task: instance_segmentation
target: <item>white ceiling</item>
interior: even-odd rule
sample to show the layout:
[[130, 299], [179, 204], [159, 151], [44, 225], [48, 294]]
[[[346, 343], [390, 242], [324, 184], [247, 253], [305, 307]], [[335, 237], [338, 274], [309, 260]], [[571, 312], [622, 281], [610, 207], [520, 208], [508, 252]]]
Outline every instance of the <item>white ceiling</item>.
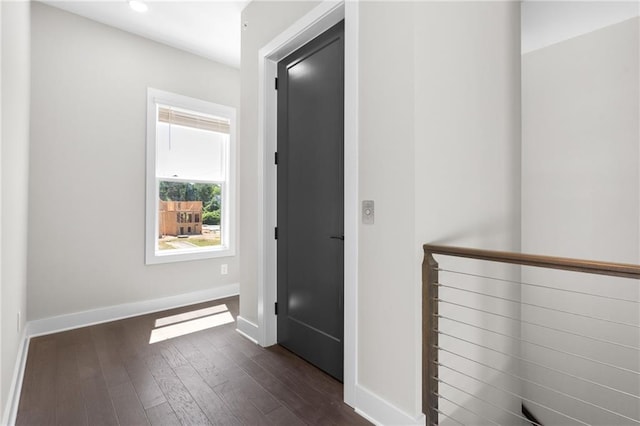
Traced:
[[60, 1], [42, 0], [47, 4], [132, 33], [193, 53], [236, 68], [240, 67], [240, 35], [241, 31], [240, 16], [242, 10], [249, 0], [161, 1], [155, 0], [147, 1], [148, 11], [144, 13], [134, 12], [125, 0], [89, 1]]
[[[127, 0], [106, 0], [102, 1], [82, 0], [40, 0], [45, 3], [111, 26], [238, 68], [240, 64], [241, 11], [250, 0], [148, 0], [149, 11], [143, 13], [134, 12], [128, 5]], [[522, 4], [522, 54], [623, 21], [640, 14], [640, 0], [616, 1], [594, 1], [524, 0]]]

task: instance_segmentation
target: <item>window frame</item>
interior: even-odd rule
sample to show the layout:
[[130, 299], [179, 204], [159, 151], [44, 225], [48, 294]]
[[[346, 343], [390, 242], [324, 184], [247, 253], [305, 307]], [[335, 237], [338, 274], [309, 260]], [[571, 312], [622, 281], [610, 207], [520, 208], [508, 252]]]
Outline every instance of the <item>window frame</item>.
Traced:
[[[236, 202], [236, 108], [148, 87], [147, 92], [146, 166], [146, 203], [145, 226], [145, 261], [147, 265], [235, 256], [237, 219]], [[159, 221], [158, 215], [159, 199], [159, 179], [156, 175], [156, 162], [157, 144], [156, 137], [157, 127], [158, 105], [168, 106], [211, 115], [228, 119], [230, 123], [228, 154], [226, 159], [225, 182], [221, 182], [221, 245], [203, 248], [199, 247], [192, 250], [165, 251], [160, 252], [157, 248]], [[164, 178], [160, 180], [172, 180]]]

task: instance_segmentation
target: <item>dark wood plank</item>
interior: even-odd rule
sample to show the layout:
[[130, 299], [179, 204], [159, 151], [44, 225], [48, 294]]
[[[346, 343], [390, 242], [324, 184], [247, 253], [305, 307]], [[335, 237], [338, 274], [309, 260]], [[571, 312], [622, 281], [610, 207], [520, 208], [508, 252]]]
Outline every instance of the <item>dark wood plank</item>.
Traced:
[[[215, 387], [214, 390], [226, 400], [230, 398], [242, 399], [249, 402], [259, 410], [262, 414], [267, 414], [283, 406], [274, 397], [252, 378], [248, 375], [235, 378]], [[233, 396], [229, 396], [229, 393], [233, 393]], [[236, 402], [230, 402], [231, 405]]]
[[[228, 392], [241, 392], [244, 399], [251, 402], [261, 413], [266, 414], [282, 405], [263, 388], [243, 371], [237, 363], [220, 353], [225, 351], [229, 346], [216, 346], [209, 340], [196, 335], [189, 340], [184, 340], [175, 343], [180, 351], [202, 377], [208, 385], [214, 389], [226, 402], [229, 397], [228, 404], [231, 408], [239, 395], [233, 396]], [[252, 413], [243, 413], [242, 417], [252, 416]], [[247, 340], [240, 336], [235, 334], [239, 340]], [[236, 360], [246, 358], [243, 354]], [[196, 346], [202, 348], [202, 353]], [[216, 367], [216, 362], [220, 367]]]
[[17, 425], [56, 425], [56, 389], [55, 382], [57, 364], [51, 361], [56, 359], [57, 346], [55, 338], [45, 336], [31, 339], [22, 390], [16, 422]]
[[155, 380], [155, 379], [147, 367], [146, 363], [141, 359], [136, 357], [130, 359], [125, 366], [142, 406], [146, 409], [159, 405], [167, 401]]
[[266, 371], [252, 360], [242, 361], [242, 368], [258, 383], [278, 400], [295, 414], [306, 422], [313, 424], [317, 424], [324, 415], [322, 407], [316, 406], [307, 401], [290, 389], [272, 374]]
[[176, 346], [190, 363], [198, 372], [208, 385], [213, 388], [218, 385], [227, 381], [228, 377], [224, 373], [223, 369], [216, 366], [214, 360], [210, 358], [210, 357], [206, 350], [202, 352], [189, 340], [181, 340], [180, 342], [176, 342]]
[[175, 370], [180, 367], [188, 365], [188, 361], [186, 359], [174, 345], [168, 345], [160, 351], [167, 363], [171, 368]]
[[190, 425], [207, 425], [211, 424], [207, 417], [195, 401], [185, 386], [175, 373], [166, 362], [161, 354], [154, 354], [147, 358], [147, 364], [169, 404], [174, 411], [181, 424]]
[[[275, 397], [297, 415], [309, 423], [316, 424], [343, 424], [356, 425], [369, 423], [342, 402], [342, 385], [337, 381], [285, 349], [278, 346], [264, 349], [260, 354], [242, 362], [244, 368]], [[298, 399], [292, 398], [291, 393], [303, 400], [303, 405], [311, 406], [311, 409], [300, 408]], [[232, 348], [225, 348], [226, 352], [237, 357], [236, 359], [242, 359], [238, 353], [233, 353]], [[271, 376], [265, 376], [256, 365]], [[283, 388], [287, 390], [283, 394], [279, 393]]]
[[[253, 379], [247, 378], [236, 378], [228, 381], [220, 385], [214, 389], [229, 408], [230, 412], [244, 424], [259, 425], [265, 425], [270, 423], [261, 411], [253, 404], [254, 401], [248, 397], [251, 392], [249, 388], [253, 383], [248, 383]], [[282, 407], [273, 398], [274, 409]], [[262, 401], [258, 400], [259, 404]]]
[[130, 382], [126, 382], [110, 388], [109, 393], [115, 409], [118, 420], [121, 425], [129, 425], [133, 426], [142, 425], [149, 425], [144, 408], [140, 402], [133, 386]]
[[152, 426], [176, 426], [181, 425], [173, 410], [167, 401], [163, 403], [158, 405], [150, 408], [146, 410], [148, 418]]
[[299, 426], [306, 425], [306, 423], [296, 416], [289, 410], [286, 407], [282, 406], [267, 414], [267, 419], [270, 425], [276, 425]]
[[91, 333], [87, 330], [84, 337], [76, 347], [76, 355], [79, 375], [81, 380], [89, 378], [94, 378], [97, 376], [102, 376], [102, 371], [96, 350], [91, 338]]
[[155, 322], [153, 318], [148, 316], [142, 316], [127, 319], [120, 321], [121, 325], [121, 331], [120, 338], [123, 343], [123, 349], [120, 350], [120, 356], [125, 361], [124, 365], [127, 372], [143, 407], [148, 409], [166, 402], [166, 398], [145, 363], [144, 358], [152, 354], [159, 348], [163, 348], [164, 345], [156, 346], [149, 344], [150, 331], [153, 327]]
[[[347, 424], [351, 425], [368, 424], [367, 422], [349, 408], [344, 410], [338, 409], [345, 405], [335, 397], [331, 397], [327, 394], [319, 390], [314, 387], [314, 380], [309, 380], [300, 375], [294, 367], [287, 363], [283, 363], [284, 357], [266, 352], [258, 356], [253, 357], [253, 360], [265, 370], [270, 373], [280, 381], [288, 390], [293, 392], [308, 404], [318, 409], [319, 415], [317, 418], [314, 412], [313, 418], [306, 413], [303, 414], [294, 410], [294, 413], [306, 420], [315, 424]], [[318, 378], [325, 374], [316, 369]]]
[[157, 348], [157, 346], [149, 344], [150, 335], [154, 327], [155, 318], [148, 315], [137, 317], [122, 320], [124, 333], [124, 337], [129, 345], [135, 350], [136, 355], [140, 358], [153, 354]]
[[242, 424], [231, 412], [222, 400], [205, 382], [192, 366], [188, 365], [183, 365], [174, 369], [177, 375], [206, 415], [213, 425], [238, 425]]
[[283, 383], [286, 387], [300, 396], [306, 401], [316, 406], [320, 406], [324, 404], [328, 401], [328, 397], [324, 394], [313, 387], [310, 382], [297, 375], [287, 367], [283, 368], [281, 362], [278, 362], [277, 358], [270, 356], [266, 353], [253, 358], [254, 361], [266, 371], [277, 377], [279, 381]]
[[117, 419], [103, 375], [102, 370], [89, 328], [85, 328], [82, 339], [76, 347], [76, 356], [80, 381], [79, 387], [82, 394], [86, 409], [88, 424], [93, 425], [118, 425]]
[[72, 332], [61, 333], [60, 339], [60, 343], [57, 348], [57, 352], [56, 391], [56, 424], [61, 425], [88, 425], [88, 420], [83, 397], [80, 385], [80, 377], [77, 360], [78, 333]]
[[277, 362], [278, 368], [292, 371], [299, 379], [303, 380], [309, 385], [325, 394], [326, 396], [334, 401], [343, 402], [343, 386], [340, 382], [302, 359], [288, 350], [278, 345], [274, 345], [261, 352]]
[[108, 426], [113, 425], [118, 425], [115, 411], [105, 382], [102, 376], [89, 377], [81, 381], [81, 388], [85, 402], [88, 419], [88, 423], [93, 426], [102, 425]]
[[203, 376], [212, 387], [214, 387], [232, 378], [245, 375], [244, 371], [240, 367], [240, 366], [219, 352], [220, 346], [215, 337], [210, 334], [206, 334], [202, 337], [195, 335], [189, 340], [200, 352], [206, 358], [208, 365], [215, 367], [208, 372], [213, 373], [213, 377], [209, 376]]
[[92, 337], [101, 367], [105, 382], [108, 387], [113, 387], [129, 381], [130, 379], [121, 359], [117, 352], [117, 348], [120, 343], [114, 334], [113, 327], [113, 323], [109, 323], [96, 326], [92, 330]]

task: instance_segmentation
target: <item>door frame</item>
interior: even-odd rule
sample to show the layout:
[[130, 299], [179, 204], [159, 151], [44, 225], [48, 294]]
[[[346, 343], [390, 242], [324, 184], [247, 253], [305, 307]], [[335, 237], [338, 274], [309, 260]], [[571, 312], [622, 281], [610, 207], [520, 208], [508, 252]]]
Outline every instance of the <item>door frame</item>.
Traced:
[[352, 406], [356, 404], [357, 362], [357, 333], [358, 241], [359, 212], [358, 189], [358, 2], [325, 0], [259, 50], [258, 127], [258, 321], [259, 345], [269, 346], [277, 343], [277, 318], [274, 311], [277, 291], [276, 242], [274, 238], [274, 229], [276, 225], [276, 168], [274, 164], [274, 153], [276, 149], [276, 110], [277, 102], [274, 83], [278, 61], [319, 35], [343, 19], [345, 20], [345, 90], [344, 145], [344, 364], [344, 402]]

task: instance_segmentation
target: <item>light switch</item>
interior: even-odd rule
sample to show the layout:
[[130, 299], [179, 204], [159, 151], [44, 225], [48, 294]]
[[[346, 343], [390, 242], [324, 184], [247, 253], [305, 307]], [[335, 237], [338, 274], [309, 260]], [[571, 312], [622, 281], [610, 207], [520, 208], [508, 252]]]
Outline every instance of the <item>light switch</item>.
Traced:
[[374, 224], [374, 200], [362, 200], [362, 223], [368, 225]]

